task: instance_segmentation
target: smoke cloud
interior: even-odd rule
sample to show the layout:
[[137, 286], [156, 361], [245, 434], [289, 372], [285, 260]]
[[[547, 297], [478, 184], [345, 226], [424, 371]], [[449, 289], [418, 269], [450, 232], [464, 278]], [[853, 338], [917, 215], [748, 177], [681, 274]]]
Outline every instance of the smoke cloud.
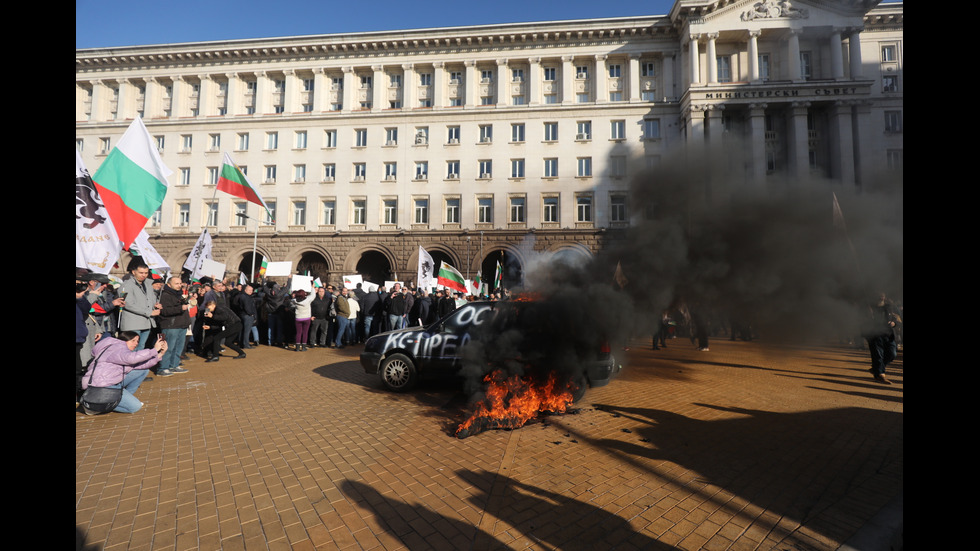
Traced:
[[[764, 187], [726, 177], [739, 164], [724, 156], [696, 158], [684, 153], [640, 174], [632, 181], [630, 195], [631, 223], [629, 229], [608, 231], [609, 241], [600, 253], [588, 261], [576, 262], [563, 257], [531, 259], [525, 267], [525, 289], [536, 298], [514, 319], [488, 326], [467, 348], [463, 366], [470, 392], [478, 389], [489, 368], [504, 366], [517, 375], [536, 368], [557, 370], [572, 380], [578, 378], [595, 351], [608, 339], [616, 351], [628, 338], [651, 335], [665, 309], [710, 319], [717, 325], [736, 320], [751, 324], [755, 334], [768, 341], [794, 343], [857, 335], [866, 304], [881, 291], [899, 300], [903, 292], [903, 186], [901, 173], [882, 173], [854, 189], [828, 181], [769, 177]], [[617, 264], [628, 282], [622, 288], [613, 280]], [[835, 194], [843, 217], [834, 217]]]

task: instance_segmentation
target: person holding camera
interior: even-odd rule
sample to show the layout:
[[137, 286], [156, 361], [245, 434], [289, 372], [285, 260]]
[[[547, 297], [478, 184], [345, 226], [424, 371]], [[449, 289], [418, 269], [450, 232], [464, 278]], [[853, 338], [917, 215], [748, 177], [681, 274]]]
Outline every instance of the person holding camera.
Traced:
[[[123, 413], [136, 413], [144, 404], [134, 394], [146, 377], [149, 369], [158, 364], [167, 350], [167, 344], [162, 335], [158, 337], [153, 347], [148, 349], [139, 348], [140, 334], [134, 331], [123, 331], [118, 332], [118, 338], [108, 337], [101, 338], [96, 344], [93, 350], [94, 359], [81, 379], [82, 388], [86, 390], [90, 387], [123, 389], [121, 399], [112, 411]], [[85, 406], [85, 394], [82, 398], [83, 410], [87, 415], [99, 414]]]

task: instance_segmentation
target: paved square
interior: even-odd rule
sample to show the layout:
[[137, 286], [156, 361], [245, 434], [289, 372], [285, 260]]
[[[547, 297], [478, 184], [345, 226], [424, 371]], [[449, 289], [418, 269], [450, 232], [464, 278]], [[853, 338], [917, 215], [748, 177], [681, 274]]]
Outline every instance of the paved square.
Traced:
[[903, 490], [903, 354], [888, 368], [892, 386], [872, 381], [868, 350], [840, 347], [782, 347], [763, 342], [712, 340], [709, 352], [698, 352], [684, 339], [670, 340], [666, 349], [651, 352], [647, 338], [618, 353], [626, 368], [610, 385], [589, 391], [575, 413], [540, 418], [515, 431], [488, 431], [459, 441], [451, 435], [468, 411], [455, 383], [425, 383], [409, 394], [390, 394], [356, 362], [360, 347], [299, 353], [265, 346], [251, 351], [245, 360], [189, 361], [187, 374], [144, 382], [137, 395], [147, 405], [137, 414], [76, 415], [76, 529], [90, 545], [110, 550], [277, 549], [411, 550], [504, 549], [732, 549], [835, 550]]

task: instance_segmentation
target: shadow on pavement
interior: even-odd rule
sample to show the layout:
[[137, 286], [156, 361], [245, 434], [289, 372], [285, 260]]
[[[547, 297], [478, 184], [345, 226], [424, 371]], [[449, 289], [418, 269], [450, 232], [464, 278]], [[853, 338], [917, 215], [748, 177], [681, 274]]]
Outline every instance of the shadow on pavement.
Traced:
[[[704, 404], [694, 405], [738, 415], [734, 418], [703, 420], [660, 409], [620, 407], [608, 404], [593, 404], [597, 410], [636, 421], [640, 426], [631, 430], [636, 443], [609, 438], [595, 439], [576, 435], [600, 447], [645, 460], [632, 462], [639, 467], [666, 461], [698, 473], [702, 481], [722, 488], [762, 508], [807, 525], [816, 515], [837, 504], [869, 478], [881, 474], [897, 476], [896, 489], [900, 491], [903, 460], [903, 415], [899, 413], [853, 407], [793, 413], [783, 413]], [[820, 526], [809, 526], [820, 533]], [[840, 528], [832, 524], [831, 530]]]
[[[519, 482], [506, 476], [485, 471], [456, 470], [456, 474], [480, 492], [469, 500], [477, 508], [507, 524], [506, 540], [502, 541], [479, 527], [457, 519], [447, 517], [422, 505], [395, 500], [360, 482], [344, 481], [340, 488], [346, 496], [370, 509], [378, 522], [390, 534], [396, 537], [410, 549], [439, 549], [454, 545], [458, 548], [477, 549], [497, 549], [510, 548], [515, 532], [546, 548], [570, 550], [597, 550], [621, 548], [640, 549], [652, 551], [669, 551], [675, 548], [634, 530], [626, 520], [595, 506], [540, 488]], [[436, 534], [426, 535], [412, 524], [413, 518], [440, 528]]]

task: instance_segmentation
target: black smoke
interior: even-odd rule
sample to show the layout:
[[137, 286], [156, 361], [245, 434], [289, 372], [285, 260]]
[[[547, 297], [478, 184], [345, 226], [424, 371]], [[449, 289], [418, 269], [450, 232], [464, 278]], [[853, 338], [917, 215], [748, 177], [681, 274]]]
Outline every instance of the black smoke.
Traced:
[[[770, 342], [800, 343], [856, 336], [868, 301], [882, 291], [899, 300], [903, 291], [903, 198], [901, 173], [880, 173], [855, 187], [824, 180], [801, 180], [770, 175], [760, 186], [729, 176], [730, 159], [722, 166], [686, 154], [664, 161], [660, 167], [644, 171], [632, 181], [630, 193], [631, 227], [607, 232], [603, 250], [587, 262], [544, 256], [527, 264], [524, 290], [535, 299], [516, 320], [496, 325], [473, 340], [466, 352], [464, 372], [473, 391], [489, 368], [504, 366], [514, 374], [556, 370], [577, 381], [596, 350], [608, 341], [615, 352], [630, 338], [650, 336], [666, 309], [681, 323], [710, 320], [727, 326], [732, 319], [751, 324], [754, 334]], [[843, 217], [834, 215], [835, 195]], [[617, 283], [616, 266], [626, 278]]]

